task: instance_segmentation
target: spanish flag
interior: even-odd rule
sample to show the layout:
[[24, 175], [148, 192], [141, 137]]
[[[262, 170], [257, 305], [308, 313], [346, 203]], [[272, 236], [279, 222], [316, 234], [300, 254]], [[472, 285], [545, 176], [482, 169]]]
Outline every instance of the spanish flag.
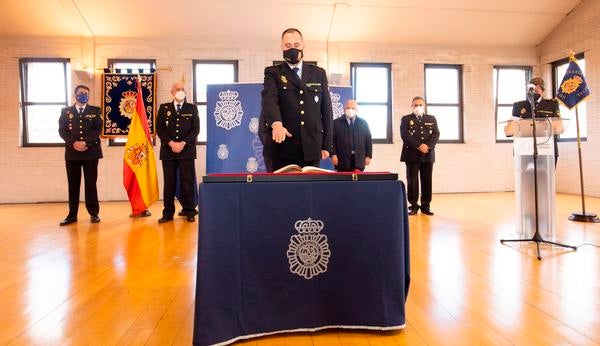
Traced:
[[158, 183], [154, 153], [144, 105], [141, 84], [138, 76], [137, 85], [137, 89], [136, 106], [132, 116], [125, 148], [123, 171], [123, 182], [131, 204], [132, 210], [132, 216], [138, 215], [147, 209], [151, 204], [157, 200], [159, 196]]

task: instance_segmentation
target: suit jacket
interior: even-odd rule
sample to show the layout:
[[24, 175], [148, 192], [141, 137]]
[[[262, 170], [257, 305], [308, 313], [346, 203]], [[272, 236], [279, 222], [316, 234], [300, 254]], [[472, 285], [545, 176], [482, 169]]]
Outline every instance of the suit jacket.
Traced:
[[[558, 102], [555, 100], [542, 99], [536, 104], [536, 118], [556, 117], [560, 117], [560, 110]], [[524, 101], [514, 102], [512, 113], [513, 117], [517, 117], [525, 119], [531, 119], [531, 105], [529, 101], [525, 100]], [[557, 133], [554, 137], [554, 141], [555, 157], [559, 157], [558, 150], [558, 140], [559, 136]]]
[[[196, 159], [196, 144], [199, 131], [199, 119], [197, 107], [195, 105], [185, 102], [182, 105], [179, 115], [173, 102], [160, 104], [157, 115], [156, 126], [157, 134], [161, 140], [160, 157], [161, 160]], [[171, 140], [175, 142], [186, 141], [183, 151], [177, 154], [173, 152], [168, 144]]]
[[[59, 120], [59, 135], [65, 142], [65, 160], [69, 161], [88, 160], [98, 159], [103, 157], [100, 141], [100, 136], [102, 125], [102, 120], [100, 108], [87, 104], [80, 116], [75, 105], [63, 108]], [[74, 149], [73, 144], [77, 141], [85, 141], [88, 147], [86, 151], [81, 152]]]
[[354, 148], [355, 168], [365, 169], [365, 161], [366, 157], [372, 158], [372, 139], [368, 123], [363, 119], [356, 116], [354, 119], [354, 134], [351, 133], [351, 128], [346, 117], [343, 116], [334, 120], [333, 129], [333, 148], [332, 155], [337, 155], [338, 159], [338, 170], [342, 171], [346, 171], [351, 168], [352, 146], [352, 142], [354, 142]]
[[[295, 74], [286, 62], [282, 64], [265, 68], [265, 74], [262, 94], [261, 131], [266, 134], [264, 151], [266, 155], [278, 159], [289, 159], [301, 161], [315, 161], [321, 159], [321, 150], [332, 151], [333, 121], [333, 115], [330, 95], [326, 73], [322, 68], [303, 62], [301, 79]], [[271, 125], [279, 120], [292, 136], [285, 139], [283, 143], [278, 144], [272, 140], [272, 130]]]
[[[402, 117], [400, 130], [403, 143], [401, 155], [401, 161], [412, 163], [417, 163], [422, 162], [431, 163], [435, 162], [435, 146], [439, 139], [440, 134], [436, 119], [433, 115], [424, 114], [420, 121], [415, 114], [410, 114]], [[423, 143], [427, 144], [430, 149], [428, 153], [424, 154], [417, 149]]]

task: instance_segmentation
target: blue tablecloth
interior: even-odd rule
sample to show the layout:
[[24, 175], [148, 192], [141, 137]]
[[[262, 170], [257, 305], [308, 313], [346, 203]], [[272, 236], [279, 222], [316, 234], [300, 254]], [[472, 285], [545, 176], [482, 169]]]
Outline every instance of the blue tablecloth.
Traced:
[[409, 237], [404, 186], [401, 181], [350, 181], [338, 182], [203, 183], [199, 187], [199, 232], [194, 334], [194, 345], [227, 344], [243, 338], [292, 331], [313, 331], [328, 328], [360, 328], [382, 330], [401, 329], [405, 323], [405, 305], [409, 284]]

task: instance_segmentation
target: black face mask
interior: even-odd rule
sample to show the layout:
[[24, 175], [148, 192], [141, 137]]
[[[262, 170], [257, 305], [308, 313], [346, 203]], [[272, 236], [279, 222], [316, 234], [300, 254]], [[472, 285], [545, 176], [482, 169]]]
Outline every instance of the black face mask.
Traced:
[[290, 48], [290, 49], [283, 51], [283, 57], [285, 61], [291, 64], [295, 64], [299, 63], [303, 56], [303, 51], [295, 48]]

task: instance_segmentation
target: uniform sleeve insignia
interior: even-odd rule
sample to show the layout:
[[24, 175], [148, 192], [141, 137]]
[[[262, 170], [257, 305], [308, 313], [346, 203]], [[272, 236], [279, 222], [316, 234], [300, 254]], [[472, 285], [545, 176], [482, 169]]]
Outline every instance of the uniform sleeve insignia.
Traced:
[[181, 114], [182, 117], [192, 117], [192, 114]]
[[287, 76], [282, 75], [281, 77], [281, 81], [284, 83], [287, 83], [288, 81], [286, 77]]
[[522, 108], [520, 112], [521, 114], [525, 114], [527, 112], [526, 109], [527, 108]]

